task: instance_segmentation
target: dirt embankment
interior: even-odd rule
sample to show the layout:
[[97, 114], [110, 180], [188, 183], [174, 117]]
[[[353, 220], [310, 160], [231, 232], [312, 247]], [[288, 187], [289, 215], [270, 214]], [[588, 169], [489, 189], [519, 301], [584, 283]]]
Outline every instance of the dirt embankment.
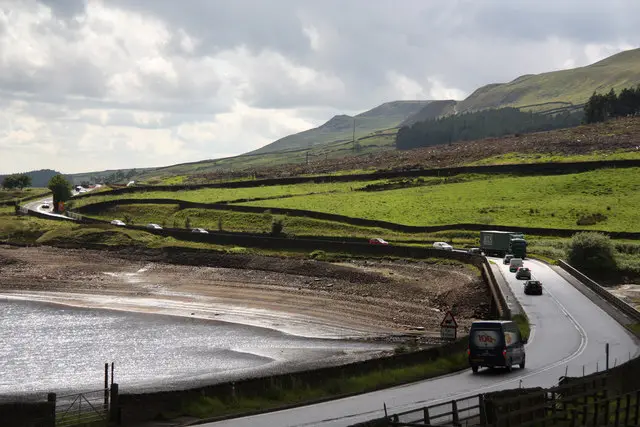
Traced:
[[488, 314], [489, 296], [484, 284], [472, 267], [460, 265], [445, 266], [420, 262], [363, 261], [351, 261], [340, 264], [262, 256], [169, 252], [156, 250], [128, 251], [116, 253], [88, 250], [66, 250], [46, 247], [14, 248], [3, 246], [0, 250], [0, 293], [27, 291], [34, 292], [78, 293], [176, 299], [207, 297], [224, 304], [280, 312], [285, 320], [287, 315], [312, 317], [317, 321], [382, 335], [420, 330], [426, 335], [437, 335], [444, 311], [453, 308], [462, 327], [468, 326], [472, 320]]

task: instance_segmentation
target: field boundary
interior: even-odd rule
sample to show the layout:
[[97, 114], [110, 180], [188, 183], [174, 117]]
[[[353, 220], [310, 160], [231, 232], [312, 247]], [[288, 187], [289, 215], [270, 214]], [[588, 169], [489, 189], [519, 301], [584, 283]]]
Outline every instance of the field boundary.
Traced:
[[[392, 171], [379, 171], [367, 174], [324, 175], [316, 176], [272, 178], [204, 184], [160, 185], [156, 186], [143, 186], [139, 185], [100, 192], [95, 195], [116, 195], [149, 191], [167, 191], [190, 190], [209, 188], [244, 188], [264, 186], [287, 185], [306, 183], [320, 183], [366, 181], [407, 177], [419, 177], [423, 176], [442, 177], [468, 173], [491, 174], [547, 175], [576, 173], [605, 168], [621, 168], [640, 167], [640, 160], [636, 159], [628, 160], [609, 160], [574, 162], [559, 162], [489, 165], [463, 166], [443, 168], [398, 170]], [[76, 200], [94, 196], [92, 193], [72, 197]]]
[[588, 229], [568, 229], [533, 227], [498, 225], [492, 225], [473, 223], [466, 223], [428, 226], [414, 226], [378, 220], [359, 218], [308, 210], [270, 207], [231, 205], [224, 203], [206, 203], [192, 202], [175, 199], [129, 199], [125, 198], [99, 202], [85, 205], [74, 209], [78, 213], [91, 213], [119, 205], [144, 204], [171, 204], [179, 205], [181, 209], [204, 209], [259, 214], [269, 211], [273, 214], [295, 217], [300, 217], [344, 223], [359, 226], [380, 228], [407, 233], [426, 233], [453, 230], [462, 230], [479, 231], [490, 229], [501, 231], [519, 231], [529, 234], [545, 236], [571, 237], [574, 233], [589, 231], [596, 231], [607, 234], [612, 238], [640, 239], [640, 232], [625, 232]]
[[20, 203], [28, 201], [37, 199], [43, 197], [53, 194], [49, 191], [29, 196], [22, 198], [16, 198], [9, 200], [0, 202], [0, 206], [12, 206], [20, 204]]

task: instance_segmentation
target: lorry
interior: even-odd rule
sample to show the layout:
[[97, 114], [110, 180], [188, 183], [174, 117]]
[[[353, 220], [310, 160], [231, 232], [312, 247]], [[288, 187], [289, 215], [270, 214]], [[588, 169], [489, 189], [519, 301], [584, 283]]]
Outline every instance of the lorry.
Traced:
[[525, 259], [526, 255], [527, 242], [523, 234], [509, 231], [480, 231], [480, 250], [489, 256], [494, 256], [503, 257], [507, 254], [513, 254], [513, 257]]

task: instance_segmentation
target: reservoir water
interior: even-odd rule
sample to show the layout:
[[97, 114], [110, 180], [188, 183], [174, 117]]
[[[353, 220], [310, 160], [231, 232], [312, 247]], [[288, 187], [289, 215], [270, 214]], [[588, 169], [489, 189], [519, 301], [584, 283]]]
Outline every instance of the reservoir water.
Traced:
[[291, 335], [272, 329], [208, 320], [172, 316], [89, 309], [8, 299], [0, 301], [0, 401], [18, 396], [41, 397], [48, 392], [62, 393], [98, 389], [104, 385], [104, 363], [115, 362], [115, 380], [123, 392], [181, 388], [191, 385], [234, 379], [287, 369], [302, 368], [366, 356], [389, 347], [385, 345], [342, 340], [309, 338]]

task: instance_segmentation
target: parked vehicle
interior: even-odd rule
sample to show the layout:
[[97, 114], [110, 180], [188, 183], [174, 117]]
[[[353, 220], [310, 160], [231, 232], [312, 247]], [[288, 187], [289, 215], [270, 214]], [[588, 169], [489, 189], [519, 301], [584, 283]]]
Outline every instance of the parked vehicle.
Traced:
[[125, 226], [126, 225], [123, 221], [119, 220], [115, 219], [117, 220], [112, 220], [110, 223], [113, 225], [121, 226]]
[[388, 245], [389, 243], [381, 238], [373, 238], [369, 240], [369, 244], [376, 245]]
[[192, 231], [193, 233], [197, 233], [208, 234], [208, 231], [202, 228], [193, 228]]
[[439, 249], [452, 251], [453, 249], [453, 247], [447, 243], [445, 242], [434, 242], [433, 245], [434, 248]]
[[519, 365], [521, 369], [525, 368], [526, 355], [524, 345], [527, 341], [522, 338], [518, 326], [514, 321], [496, 321], [477, 321], [472, 323], [469, 335], [468, 357], [469, 363], [473, 373], [477, 373], [480, 367], [504, 367], [510, 372], [513, 365]]
[[510, 260], [514, 257], [512, 254], [506, 254], [503, 260], [503, 264], [507, 265], [510, 264]]
[[515, 278], [518, 279], [522, 279], [531, 280], [531, 271], [529, 268], [525, 267], [519, 267], [517, 271], [516, 272]]
[[527, 243], [522, 233], [519, 233], [507, 231], [480, 231], [480, 248], [486, 255], [491, 256], [503, 257], [508, 253], [512, 254], [516, 257], [524, 259], [526, 256]]
[[527, 280], [524, 285], [524, 293], [527, 295], [542, 295], [543, 291], [542, 290], [542, 283], [536, 280]]
[[517, 272], [518, 268], [523, 266], [523, 261], [521, 258], [517, 258], [513, 257], [515, 258], [511, 258], [509, 262], [509, 271], [512, 272]]
[[154, 223], [151, 223], [147, 224], [146, 228], [151, 229], [162, 230], [162, 227], [159, 225]]

